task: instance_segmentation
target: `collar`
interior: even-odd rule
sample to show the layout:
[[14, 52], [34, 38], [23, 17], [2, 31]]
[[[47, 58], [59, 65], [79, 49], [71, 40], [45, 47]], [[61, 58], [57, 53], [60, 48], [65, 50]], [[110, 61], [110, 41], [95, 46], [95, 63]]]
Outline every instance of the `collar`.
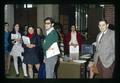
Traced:
[[103, 32], [105, 35], [108, 30], [107, 28], [107, 30]]
[[109, 30], [107, 29], [106, 31], [102, 32], [99, 33], [103, 34], [101, 33], [107, 34], [105, 33]]
[[52, 27], [48, 30], [47, 30], [46, 34], [47, 32], [47, 36], [53, 29], [54, 31], [54, 27]]

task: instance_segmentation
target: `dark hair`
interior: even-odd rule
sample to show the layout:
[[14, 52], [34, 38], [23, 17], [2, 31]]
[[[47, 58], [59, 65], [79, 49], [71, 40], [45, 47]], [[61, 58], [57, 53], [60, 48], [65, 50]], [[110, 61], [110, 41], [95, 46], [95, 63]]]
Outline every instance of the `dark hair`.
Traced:
[[70, 23], [70, 28], [72, 26], [76, 26], [73, 22], [71, 25]]
[[31, 25], [28, 25], [27, 30], [27, 36], [29, 34], [28, 30], [31, 26], [34, 30], [34, 34], [38, 33], [37, 32], [35, 27]]
[[37, 29], [40, 29], [40, 35], [43, 35], [43, 31], [41, 27], [37, 27]]
[[59, 23], [59, 22], [55, 22], [57, 23], [54, 23], [54, 29], [58, 29], [62, 30], [62, 24]]
[[54, 19], [51, 17], [46, 17], [44, 20], [44, 24], [46, 20], [50, 20], [51, 23], [55, 23]]
[[106, 19], [100, 19], [99, 22], [102, 21], [104, 21], [107, 25], [108, 23]]
[[112, 24], [109, 24], [108, 28], [112, 30], [116, 29], [114, 28], [116, 27]]
[[71, 31], [72, 26], [75, 26], [75, 32], [76, 30], [76, 25], [75, 24], [71, 24], [70, 26], [70, 30], [68, 31]]
[[16, 33], [15, 29], [15, 25], [19, 24], [17, 25], [19, 25], [19, 31], [17, 32], [21, 33], [20, 30], [20, 24], [19, 23], [14, 23], [13, 26], [12, 34], [13, 32], [15, 34]]

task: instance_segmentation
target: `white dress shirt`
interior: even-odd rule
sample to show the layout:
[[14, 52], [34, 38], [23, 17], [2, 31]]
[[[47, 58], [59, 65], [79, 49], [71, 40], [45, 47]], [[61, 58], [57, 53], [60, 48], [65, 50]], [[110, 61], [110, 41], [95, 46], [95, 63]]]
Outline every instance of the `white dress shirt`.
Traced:
[[47, 35], [53, 30], [55, 29], [53, 27], [48, 30], [47, 29], [47, 33], [46, 31]]
[[78, 44], [76, 34], [77, 34], [76, 31], [75, 32], [71, 32], [71, 39], [69, 43], [69, 46], [72, 42], [74, 44]]
[[98, 39], [98, 41], [99, 43], [102, 37], [107, 31], [107, 29], [105, 32], [101, 32]]

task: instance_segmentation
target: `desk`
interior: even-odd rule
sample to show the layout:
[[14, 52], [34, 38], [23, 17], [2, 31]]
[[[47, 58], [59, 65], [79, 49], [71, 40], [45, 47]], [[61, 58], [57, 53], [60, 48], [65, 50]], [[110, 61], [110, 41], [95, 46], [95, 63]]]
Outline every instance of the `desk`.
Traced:
[[63, 61], [62, 63], [61, 60], [58, 68], [58, 73], [57, 71], [58, 75], [58, 79], [61, 78], [83, 78], [84, 76], [85, 70], [84, 72], [85, 68], [85, 64], [78, 63], [74, 62], [67, 62]]

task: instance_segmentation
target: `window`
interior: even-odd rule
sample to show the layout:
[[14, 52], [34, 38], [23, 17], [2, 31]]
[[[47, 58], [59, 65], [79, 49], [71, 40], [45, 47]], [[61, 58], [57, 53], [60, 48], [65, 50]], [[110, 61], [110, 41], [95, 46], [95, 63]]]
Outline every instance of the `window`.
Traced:
[[32, 8], [34, 6], [31, 4], [24, 4], [24, 8]]
[[86, 4], [81, 5], [80, 3], [80, 5], [76, 5], [76, 13], [75, 11], [76, 23], [77, 27], [80, 32], [86, 32], [87, 31], [87, 27], [88, 15], [88, 5]]

